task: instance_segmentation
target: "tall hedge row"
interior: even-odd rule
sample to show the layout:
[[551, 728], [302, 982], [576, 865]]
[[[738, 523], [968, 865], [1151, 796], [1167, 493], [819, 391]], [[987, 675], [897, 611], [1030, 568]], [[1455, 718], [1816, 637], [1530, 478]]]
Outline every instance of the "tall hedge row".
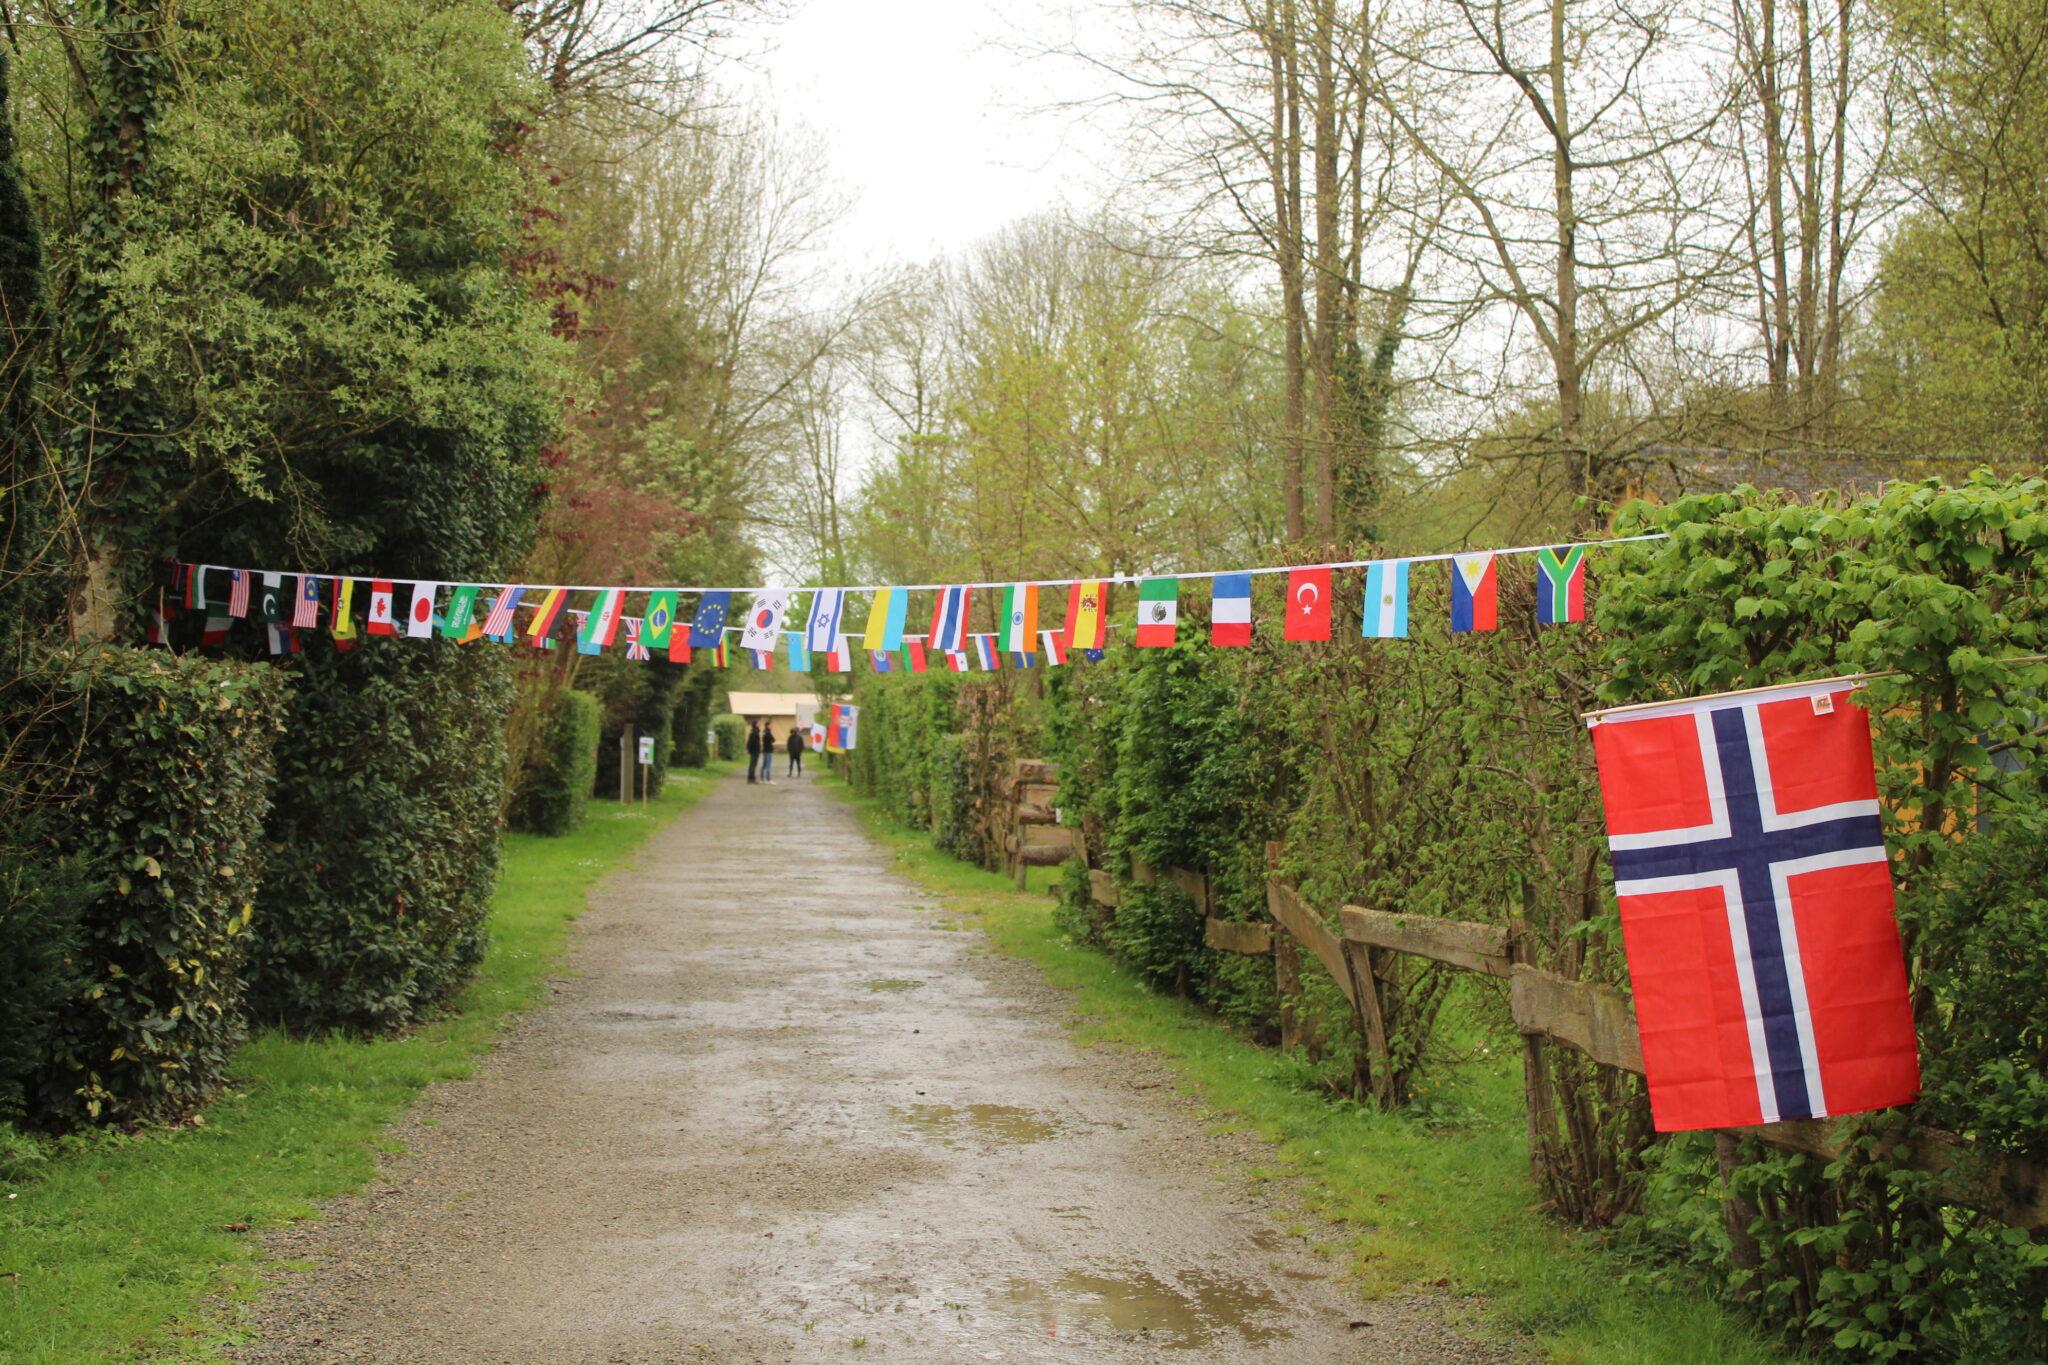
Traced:
[[595, 694], [563, 687], [549, 699], [540, 734], [538, 760], [528, 772], [511, 809], [511, 824], [526, 832], [553, 837], [569, 834], [585, 820], [596, 776], [603, 706]]
[[47, 851], [66, 879], [87, 877], [91, 889], [75, 927], [76, 989], [51, 1011], [21, 1098], [26, 1114], [41, 1122], [133, 1123], [174, 1119], [216, 1091], [244, 1027], [242, 981], [256, 899], [270, 853], [262, 836], [273, 782], [273, 754], [286, 706], [287, 681], [274, 670], [147, 651], [101, 649], [71, 658], [55, 670], [62, 682], [37, 720], [23, 760], [35, 766], [52, 821]]
[[[1100, 664], [970, 679], [862, 678], [862, 750], [854, 774], [909, 820], [930, 800], [931, 723], [952, 693], [954, 726], [1000, 694], [1017, 751], [1060, 761], [1063, 819], [1082, 828], [1093, 861], [1124, 883], [1114, 917], [1094, 914], [1079, 870], [1069, 870], [1063, 923], [1160, 988], [1182, 991], [1269, 1035], [1277, 1003], [1265, 963], [1210, 952], [1185, 898], [1131, 881], [1130, 859], [1208, 871], [1224, 916], [1262, 918], [1265, 842], [1277, 839], [1306, 899], [1513, 925], [1539, 965], [1627, 988], [1584, 711], [1597, 705], [1868, 671], [1882, 786], [1918, 1011], [1926, 1092], [1911, 1117], [2007, 1149], [2041, 1157], [2048, 1118], [2048, 891], [2039, 695], [2048, 687], [2048, 582], [2048, 484], [1980, 477], [1961, 487], [1899, 485], [1880, 497], [1795, 503], [1751, 490], [1628, 512], [1622, 530], [1664, 530], [1671, 539], [1602, 554], [1591, 567], [1597, 619], [1586, 627], [1538, 628], [1527, 561], [1501, 561], [1500, 631], [1452, 637], [1443, 575], [1417, 567], [1410, 640], [1286, 644], [1271, 638], [1280, 603], [1258, 597], [1259, 642], [1249, 649], [1209, 650], [1200, 603], [1183, 603], [1181, 647], [1113, 650]], [[1551, 1048], [1559, 1137], [1540, 1154], [1551, 1206], [1585, 1225], [1638, 1218], [1648, 1240], [1702, 1263], [1800, 1345], [1840, 1360], [2002, 1361], [2048, 1359], [2048, 1243], [1933, 1196], [1930, 1180], [1873, 1138], [1834, 1166], [1752, 1144], [1728, 1177], [1704, 1136], [1655, 1137], [1638, 1082]], [[1506, 1015], [1435, 964], [1393, 956], [1384, 983], [1397, 1104], [1428, 1077], [1462, 1064], [1446, 1009], [1506, 1031]], [[1364, 1094], [1370, 1079], [1335, 984], [1309, 969], [1294, 1008], [1309, 1019], [1323, 1081]], [[1723, 1220], [1730, 1188], [1757, 1207], [1761, 1273], [1736, 1267]], [[1356, 621], [1357, 584], [1338, 617]]]
[[498, 868], [497, 816], [505, 766], [501, 732], [511, 684], [503, 649], [435, 640], [375, 639], [342, 656], [320, 641], [297, 678], [279, 753], [279, 797], [267, 830], [272, 868], [261, 889], [250, 966], [249, 1006], [255, 1019], [296, 1029], [388, 1030], [425, 1017], [453, 995], [483, 958], [487, 914]]

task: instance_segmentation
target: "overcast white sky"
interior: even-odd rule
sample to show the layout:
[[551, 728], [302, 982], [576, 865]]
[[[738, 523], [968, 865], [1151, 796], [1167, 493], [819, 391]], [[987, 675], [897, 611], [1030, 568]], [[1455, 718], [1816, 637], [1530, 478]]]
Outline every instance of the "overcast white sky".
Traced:
[[1095, 168], [1102, 140], [1069, 116], [1033, 116], [1058, 96], [1088, 93], [1093, 81], [1073, 66], [1023, 59], [1007, 47], [1067, 35], [1080, 0], [806, 0], [796, 14], [761, 34], [768, 47], [745, 71], [728, 72], [729, 83], [824, 139], [832, 172], [855, 201], [831, 249], [852, 270], [889, 261], [920, 261], [967, 245], [1021, 216], [1061, 205], [1088, 208], [1105, 193]]

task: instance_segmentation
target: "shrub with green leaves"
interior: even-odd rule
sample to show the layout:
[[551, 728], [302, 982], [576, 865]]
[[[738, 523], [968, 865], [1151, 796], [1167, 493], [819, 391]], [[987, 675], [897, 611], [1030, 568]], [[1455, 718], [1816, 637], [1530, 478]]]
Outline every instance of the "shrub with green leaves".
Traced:
[[271, 847], [270, 870], [258, 898], [250, 966], [249, 1005], [253, 1018], [295, 1029], [387, 1030], [425, 1017], [458, 991], [481, 960], [498, 863], [498, 812], [506, 762], [502, 737], [511, 684], [503, 649], [481, 644], [374, 638], [344, 656], [321, 640], [293, 671], [298, 680], [278, 758], [279, 786], [294, 796], [278, 802], [265, 833]]
[[83, 990], [60, 1006], [26, 1095], [30, 1115], [42, 1122], [119, 1124], [174, 1120], [216, 1091], [244, 1027], [243, 970], [256, 894], [264, 876], [263, 825], [272, 794], [274, 749], [286, 703], [287, 678], [275, 669], [154, 652], [101, 649], [73, 657], [58, 670], [66, 683], [38, 723], [34, 749], [44, 791], [62, 817], [52, 828], [52, 854], [80, 860], [96, 887], [77, 920]]
[[555, 837], [565, 836], [585, 821], [597, 771], [603, 704], [591, 693], [564, 688], [553, 694], [542, 722], [538, 760], [529, 770], [511, 809], [511, 824], [521, 831]]
[[728, 714], [717, 717], [711, 724], [716, 736], [717, 757], [721, 761], [734, 761], [745, 755], [746, 722], [739, 716]]
[[0, 954], [0, 1124], [25, 1114], [24, 1084], [43, 1060], [62, 1009], [83, 994], [87, 981], [82, 939], [82, 916], [102, 887], [89, 880], [83, 857], [56, 858], [46, 831], [47, 821], [38, 821], [39, 828], [18, 831], [10, 838], [15, 847], [0, 852], [0, 942], [7, 946]]

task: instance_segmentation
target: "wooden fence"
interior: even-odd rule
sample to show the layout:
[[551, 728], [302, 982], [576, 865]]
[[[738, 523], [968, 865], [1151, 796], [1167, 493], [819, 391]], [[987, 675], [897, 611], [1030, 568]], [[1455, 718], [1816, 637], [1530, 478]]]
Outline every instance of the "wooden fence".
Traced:
[[[1514, 1025], [1523, 1038], [1532, 1156], [1555, 1131], [1556, 1116], [1541, 1050], [1554, 1044], [1572, 1047], [1602, 1065], [1642, 1075], [1644, 1067], [1639, 1033], [1629, 999], [1605, 984], [1568, 979], [1523, 961], [1523, 937], [1511, 926], [1469, 923], [1343, 905], [1336, 916], [1342, 932], [1328, 929], [1325, 916], [1304, 902], [1292, 882], [1278, 873], [1279, 846], [1268, 847], [1267, 907], [1271, 924], [1218, 919], [1208, 879], [1201, 873], [1133, 864], [1133, 882], [1169, 882], [1186, 892], [1205, 921], [1205, 942], [1214, 950], [1273, 957], [1282, 1002], [1282, 1046], [1300, 1041], [1301, 1026], [1284, 1003], [1293, 997], [1303, 954], [1318, 961], [1347, 999], [1370, 1057], [1376, 1092], [1388, 1085], [1390, 1053], [1373, 953], [1403, 953], [1507, 981]], [[2036, 1233], [2048, 1231], [2048, 1167], [1942, 1132], [1918, 1127], [1900, 1115], [1885, 1140], [1910, 1154], [1910, 1165], [1936, 1176], [1942, 1200], [1988, 1214], [2005, 1224]], [[1846, 1150], [1840, 1126], [1830, 1120], [1794, 1120], [1724, 1131], [1716, 1135], [1725, 1166], [1732, 1158], [1735, 1138], [1746, 1137], [1832, 1161]], [[1111, 910], [1117, 905], [1116, 882], [1098, 869], [1089, 875], [1097, 904]], [[1748, 1241], [1746, 1220], [1730, 1207], [1738, 1248]]]
[[1058, 765], [1040, 760], [1015, 760], [1012, 771], [997, 782], [995, 805], [983, 815], [992, 825], [987, 831], [989, 843], [1001, 851], [1006, 868], [1014, 872], [1018, 889], [1024, 888], [1027, 869], [1033, 866], [1051, 866], [1081, 855], [1083, 849], [1078, 830], [1058, 826], [1056, 801]]

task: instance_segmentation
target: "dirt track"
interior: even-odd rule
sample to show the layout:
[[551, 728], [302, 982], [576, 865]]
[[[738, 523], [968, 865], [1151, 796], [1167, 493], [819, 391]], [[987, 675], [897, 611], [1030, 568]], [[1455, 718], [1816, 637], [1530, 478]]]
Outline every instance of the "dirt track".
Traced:
[[569, 974], [474, 1079], [434, 1089], [395, 1130], [407, 1148], [363, 1196], [340, 1201], [321, 1223], [272, 1239], [275, 1255], [308, 1259], [258, 1311], [263, 1337], [237, 1358], [269, 1365], [592, 1365], [598, 1362], [1274, 1362], [1475, 1362], [1520, 1359], [1447, 1330], [1428, 1304], [1361, 1303], [1326, 1277], [1332, 1268], [1280, 1230], [1233, 1171], [1265, 1154], [1247, 1139], [1214, 1137], [1151, 1062], [1076, 1048], [1060, 1029], [1066, 1006], [1030, 966], [996, 956], [890, 868], [842, 805], [800, 781], [757, 787], [731, 779], [659, 835], [592, 898]]

